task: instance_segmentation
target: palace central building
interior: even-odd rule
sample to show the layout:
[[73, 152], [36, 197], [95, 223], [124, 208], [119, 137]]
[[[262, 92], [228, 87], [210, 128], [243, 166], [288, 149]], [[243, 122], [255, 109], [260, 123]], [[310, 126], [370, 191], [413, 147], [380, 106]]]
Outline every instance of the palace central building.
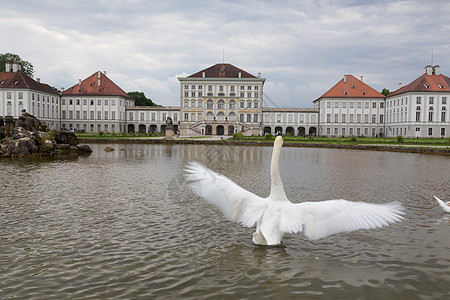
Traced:
[[180, 82], [180, 103], [181, 109], [180, 132], [182, 136], [209, 135], [230, 135], [234, 133], [243, 133], [247, 135], [262, 135], [263, 87], [266, 80], [259, 75], [255, 76], [230, 64], [223, 63], [212, 66], [189, 76], [178, 78]]

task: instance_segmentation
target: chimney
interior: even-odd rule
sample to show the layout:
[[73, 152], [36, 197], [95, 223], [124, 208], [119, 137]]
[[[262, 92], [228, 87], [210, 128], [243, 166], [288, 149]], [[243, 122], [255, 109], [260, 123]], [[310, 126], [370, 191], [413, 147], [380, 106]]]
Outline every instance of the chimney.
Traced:
[[345, 74], [343, 78], [344, 79], [344, 83], [348, 82], [347, 81], [347, 76]]
[[431, 76], [433, 72], [433, 67], [431, 65], [427, 65], [425, 68], [425, 72], [426, 74]]
[[402, 83], [398, 83], [398, 87], [401, 88], [402, 87]]
[[7, 72], [11, 72], [12, 68], [12, 64], [9, 62], [7, 62], [5, 66], [5, 71]]
[[82, 83], [81, 79], [79, 79], [79, 83], [78, 83], [81, 87], [81, 81]]
[[39, 84], [40, 82], [40, 78], [36, 78], [36, 80]]
[[202, 72], [202, 77], [205, 78], [205, 72]]
[[241, 72], [238, 72], [238, 78], [241, 78]]
[[436, 75], [440, 75], [440, 66], [439, 65], [435, 65], [433, 68], [433, 70], [435, 74]]
[[61, 89], [61, 93], [63, 93], [65, 89], [64, 88], [63, 86]]
[[361, 77], [361, 82], [363, 82], [363, 76], [361, 74], [360, 79]]
[[103, 71], [104, 75], [106, 75], [106, 71]]
[[258, 78], [261, 78], [261, 72], [258, 73]]
[[12, 70], [13, 72], [17, 72], [21, 70], [21, 67], [19, 63], [13, 62], [12, 65]]

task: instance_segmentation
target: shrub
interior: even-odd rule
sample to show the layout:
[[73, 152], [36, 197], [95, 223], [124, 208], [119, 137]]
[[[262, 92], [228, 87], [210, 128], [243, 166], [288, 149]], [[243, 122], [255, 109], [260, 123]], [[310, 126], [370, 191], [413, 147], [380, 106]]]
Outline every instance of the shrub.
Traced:
[[265, 137], [266, 140], [272, 140], [273, 138], [272, 134], [266, 134]]
[[233, 136], [233, 140], [243, 139], [244, 136], [243, 133], [234, 133]]
[[404, 138], [400, 135], [398, 136], [397, 137], [397, 142], [402, 143], [404, 140]]
[[352, 136], [350, 140], [353, 142], [357, 142], [357, 138], [354, 136]]
[[99, 136], [104, 136], [104, 132], [103, 131], [99, 131]]

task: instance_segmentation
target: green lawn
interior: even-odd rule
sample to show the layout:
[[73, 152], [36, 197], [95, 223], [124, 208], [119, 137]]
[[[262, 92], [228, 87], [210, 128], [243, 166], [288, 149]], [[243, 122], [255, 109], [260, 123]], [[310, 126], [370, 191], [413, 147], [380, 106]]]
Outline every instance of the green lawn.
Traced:
[[[283, 136], [285, 142], [302, 143], [307, 143], [340, 144], [347, 144], [351, 145], [366, 144], [380, 144], [395, 145], [399, 144], [406, 145], [423, 145], [450, 146], [450, 138], [437, 138], [433, 139], [429, 138], [375, 138], [353, 137], [336, 138], [316, 137], [295, 137]], [[239, 135], [235, 135], [234, 140], [261, 141], [273, 140], [275, 137], [251, 137], [253, 136], [247, 137]]]
[[[354, 137], [335, 138], [317, 137], [296, 137], [284, 136], [284, 141], [292, 143], [303, 143], [326, 144], [346, 144], [350, 145], [369, 144], [376, 144], [395, 145], [399, 144], [404, 145], [411, 145], [446, 146], [450, 147], [450, 138], [391, 138], [376, 138]], [[128, 139], [148, 137], [162, 137], [165, 135], [153, 135], [137, 133], [131, 133], [127, 134], [123, 133], [115, 134], [107, 133], [99, 134], [77, 133], [76, 134], [79, 138], [86, 139]], [[234, 134], [232, 140], [238, 141], [273, 141], [275, 137], [273, 136], [244, 136], [241, 134]], [[180, 138], [183, 139], [195, 139], [193, 138]]]

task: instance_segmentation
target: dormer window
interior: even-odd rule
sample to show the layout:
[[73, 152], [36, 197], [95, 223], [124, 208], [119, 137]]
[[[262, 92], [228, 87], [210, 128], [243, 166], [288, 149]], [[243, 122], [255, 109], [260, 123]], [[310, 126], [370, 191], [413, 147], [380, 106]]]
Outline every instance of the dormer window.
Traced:
[[431, 87], [427, 84], [423, 84], [425, 88], [429, 89]]
[[2, 85], [6, 82], [5, 81], [4, 79], [1, 83], [0, 81], [0, 85]]

